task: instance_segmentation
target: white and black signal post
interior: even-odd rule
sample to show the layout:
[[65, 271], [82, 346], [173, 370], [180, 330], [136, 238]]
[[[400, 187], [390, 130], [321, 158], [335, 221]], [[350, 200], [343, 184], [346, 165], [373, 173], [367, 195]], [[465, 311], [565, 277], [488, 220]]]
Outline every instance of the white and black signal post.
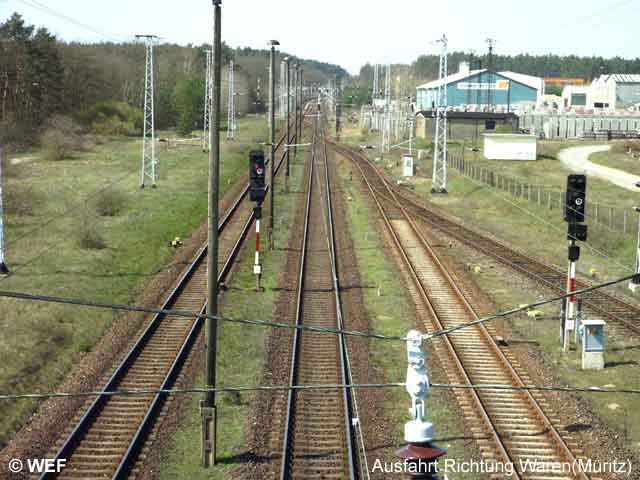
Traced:
[[262, 204], [266, 195], [265, 174], [265, 162], [264, 153], [260, 150], [252, 150], [249, 157], [250, 200], [256, 202], [254, 209], [254, 215], [256, 227], [256, 245], [254, 267], [254, 273], [256, 277], [256, 291], [260, 292], [261, 288], [260, 284], [261, 276], [260, 251], [260, 223], [262, 215]]
[[[568, 261], [569, 259], [567, 282], [567, 293], [575, 292], [576, 268], [576, 263], [579, 258], [580, 253], [580, 249], [576, 242], [579, 241], [586, 241], [587, 237], [587, 226], [583, 224], [585, 218], [586, 184], [586, 176], [579, 174], [573, 174], [568, 176], [567, 181], [567, 190], [565, 198], [564, 213], [564, 219], [568, 224]], [[576, 324], [576, 313], [575, 296], [568, 297], [565, 312], [562, 317], [561, 342], [565, 352], [569, 350], [570, 346], [570, 336], [569, 332], [579, 327]]]
[[0, 145], [0, 274], [5, 275], [9, 274], [9, 270], [6, 264], [5, 258], [4, 237], [4, 213], [3, 206], [2, 183], [2, 168], [4, 161], [4, 149], [3, 145]]

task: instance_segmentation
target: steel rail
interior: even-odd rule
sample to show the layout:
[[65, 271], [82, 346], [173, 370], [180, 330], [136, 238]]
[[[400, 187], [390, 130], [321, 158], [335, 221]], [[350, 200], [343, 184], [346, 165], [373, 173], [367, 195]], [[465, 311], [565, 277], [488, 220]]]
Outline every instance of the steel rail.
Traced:
[[[295, 325], [301, 325], [304, 306], [305, 268], [307, 261], [307, 248], [309, 236], [309, 228], [311, 201], [313, 190], [313, 180], [315, 171], [316, 149], [318, 138], [317, 126], [313, 134], [309, 175], [307, 183], [307, 195], [305, 207], [305, 219], [303, 229], [303, 236], [296, 299], [296, 312]], [[339, 286], [336, 263], [335, 240], [327, 161], [325, 156], [327, 208], [327, 234], [332, 267], [332, 279], [336, 309], [336, 321], [339, 328], [343, 328]], [[286, 480], [290, 478], [290, 466], [292, 459], [293, 448], [291, 444], [293, 433], [295, 410], [295, 390], [289, 389], [287, 396], [286, 411], [279, 479]], [[347, 448], [348, 463], [347, 467], [348, 479], [356, 480], [356, 462], [353, 445], [351, 401], [346, 388], [341, 390], [344, 412], [344, 425]], [[293, 343], [289, 377], [291, 386], [295, 385], [299, 363], [301, 336], [300, 330], [295, 330], [293, 336]], [[351, 376], [348, 366], [348, 354], [345, 340], [343, 335], [338, 335], [340, 366], [340, 374], [344, 382], [350, 381]]]
[[[388, 183], [376, 167], [365, 157], [349, 150], [343, 149], [346, 154], [358, 167], [374, 198], [378, 193], [373, 189], [356, 158], [365, 163], [378, 179], [383, 184], [396, 207], [410, 226], [422, 246], [455, 293], [456, 297], [461, 303], [470, 316], [474, 319], [479, 318], [475, 310], [468, 301], [464, 293], [460, 290], [450, 274], [406, 210], [398, 199]], [[572, 464], [577, 460], [551, 421], [544, 412], [530, 392], [525, 390], [523, 394], [530, 408], [545, 431], [549, 433], [560, 457]], [[524, 383], [520, 377], [488, 331], [485, 325], [481, 324], [479, 329], [485, 343], [491, 350], [493, 354], [500, 362], [515, 385], [519, 387], [525, 387]], [[492, 425], [492, 429], [497, 437], [498, 433], [488, 413], [487, 415]], [[508, 450], [500, 440], [504, 452], [511, 458]], [[449, 342], [459, 359], [460, 355], [455, 346]], [[384, 211], [376, 199], [382, 214], [386, 217]], [[578, 478], [587, 479], [587, 475], [581, 474]], [[386, 218], [386, 225], [390, 227], [390, 222]], [[438, 320], [439, 326], [442, 327], [442, 323]], [[419, 289], [425, 294], [424, 289]], [[462, 364], [461, 360], [457, 363]]]
[[[545, 285], [555, 291], [565, 292], [566, 272], [559, 269], [496, 240], [483, 233], [462, 225], [453, 219], [413, 199], [396, 187], [390, 185], [391, 189], [409, 205], [412, 214], [448, 235], [492, 257], [501, 263]], [[640, 324], [632, 322], [626, 318], [640, 318], [640, 307], [606, 292], [600, 291], [583, 296], [583, 304], [608, 319], [623, 326], [635, 335], [640, 335]], [[586, 282], [577, 279], [575, 288], [583, 288], [590, 285]], [[479, 241], [486, 247], [482, 249]]]
[[[131, 441], [112, 478], [121, 478], [133, 468], [138, 453], [149, 429], [158, 412], [163, 394], [158, 394], [153, 400], [144, 418]], [[114, 390], [119, 382], [124, 378], [144, 347], [153, 336], [164, 316], [157, 313], [104, 385], [101, 391], [106, 392]], [[93, 422], [108, 399], [108, 396], [98, 395], [82, 416], [55, 455], [54, 460], [69, 459], [72, 452], [80, 442], [82, 434]], [[174, 381], [200, 330], [202, 322], [198, 319], [194, 319], [194, 324], [190, 330], [163, 381], [161, 389], [168, 388]], [[161, 308], [166, 309], [177, 300], [185, 286], [206, 257], [207, 249], [206, 244], [199, 251], [162, 304]], [[230, 271], [251, 225], [255, 218], [255, 213], [252, 211], [239, 237], [218, 276], [218, 283], [223, 283]], [[243, 202], [247, 198], [249, 187], [248, 182], [218, 225], [218, 232], [222, 233]], [[57, 473], [45, 472], [38, 479], [45, 480], [57, 477]], [[286, 138], [283, 134], [278, 142], [277, 149], [282, 146]], [[284, 152], [276, 168], [276, 173], [279, 171], [284, 159]]]

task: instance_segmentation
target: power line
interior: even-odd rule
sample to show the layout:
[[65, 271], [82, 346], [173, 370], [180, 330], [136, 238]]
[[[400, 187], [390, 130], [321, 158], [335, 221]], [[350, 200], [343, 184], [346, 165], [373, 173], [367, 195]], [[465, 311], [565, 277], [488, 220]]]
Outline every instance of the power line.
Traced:
[[[105, 391], [64, 392], [55, 392], [12, 394], [0, 394], [0, 401], [35, 400], [54, 398], [72, 398], [96, 396], [146, 396], [159, 394], [174, 395], [199, 394], [212, 392], [219, 393], [250, 393], [264, 391], [286, 391], [295, 390], [299, 391], [322, 390], [367, 389], [401, 388], [406, 386], [406, 382], [391, 382], [389, 383], [332, 384], [284, 385], [272, 385], [231, 387], [172, 389], [136, 389]], [[580, 387], [572, 386], [555, 386], [533, 385], [516, 386], [504, 384], [456, 384], [430, 383], [430, 388], [437, 389], [499, 390], [504, 391], [538, 391], [576, 393], [592, 393], [621, 394], [640, 395], [640, 389], [626, 388], [603, 388], [595, 386]]]
[[[0, 290], [0, 297], [12, 298], [23, 300], [81, 306], [96, 308], [143, 313], [158, 314], [191, 318], [207, 319], [258, 326], [325, 333], [339, 334], [348, 336], [372, 338], [383, 340], [406, 341], [406, 336], [391, 336], [373, 332], [357, 331], [334, 328], [303, 325], [295, 325], [265, 320], [255, 320], [215, 315], [208, 315], [190, 311], [125, 305], [81, 299], [77, 299]], [[469, 322], [463, 323], [450, 328], [425, 334], [423, 338], [428, 339], [442, 336], [455, 331], [531, 309], [537, 307], [559, 301], [566, 298], [583, 294], [630, 280], [638, 276], [635, 274], [576, 290], [547, 299], [523, 305]]]
[[36, 0], [20, 0], [23, 4], [42, 11], [53, 16], [57, 17], [91, 32], [99, 35], [117, 43], [126, 41], [125, 37], [116, 36], [108, 34], [92, 26], [77, 20], [53, 9], [43, 4]]
[[[531, 211], [502, 195], [494, 188], [462, 173], [460, 174], [477, 185], [478, 185], [484, 188], [488, 188], [492, 193], [507, 203], [508, 203], [532, 217], [558, 231], [564, 232], [561, 228]], [[593, 252], [611, 261], [624, 270], [629, 271], [633, 270], [633, 268], [623, 265], [605, 252], [598, 249], [587, 242], [583, 242], [586, 247]]]

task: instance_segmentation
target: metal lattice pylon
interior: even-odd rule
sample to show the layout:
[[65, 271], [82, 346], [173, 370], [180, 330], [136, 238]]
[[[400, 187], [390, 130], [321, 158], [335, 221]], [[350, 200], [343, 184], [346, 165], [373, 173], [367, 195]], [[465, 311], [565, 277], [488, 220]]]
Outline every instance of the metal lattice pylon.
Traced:
[[381, 152], [390, 152], [390, 144], [392, 116], [391, 109], [391, 65], [387, 63], [385, 79], [385, 94], [384, 101], [385, 99], [384, 110], [384, 124], [382, 130], [382, 141]]
[[227, 124], [226, 140], [231, 140], [235, 138], [235, 132], [237, 127], [236, 122], [236, 113], [235, 102], [236, 96], [234, 74], [234, 63], [232, 59], [229, 64], [228, 85], [228, 101]]
[[374, 66], [373, 90], [372, 93], [372, 101], [378, 98], [379, 92], [379, 65], [376, 63]]
[[142, 155], [141, 176], [140, 187], [144, 188], [146, 179], [149, 179], [154, 187], [156, 186], [157, 176], [157, 161], [155, 143], [154, 101], [154, 69], [153, 48], [157, 37], [152, 35], [137, 35], [137, 38], [144, 38], [146, 50], [145, 75], [144, 116]]
[[286, 107], [285, 103], [286, 101], [286, 81], [285, 62], [281, 60], [280, 69], [279, 94], [279, 117], [284, 120]]
[[205, 84], [204, 107], [203, 132], [202, 147], [203, 151], [209, 151], [211, 146], [210, 141], [211, 105], [213, 89], [212, 72], [212, 50], [206, 50], [206, 73]]
[[447, 39], [444, 34], [442, 38], [436, 42], [441, 44], [441, 50], [439, 68], [439, 81], [435, 106], [435, 124], [434, 147], [432, 189], [432, 193], [446, 193], [447, 175], [447, 89], [446, 81], [447, 73]]

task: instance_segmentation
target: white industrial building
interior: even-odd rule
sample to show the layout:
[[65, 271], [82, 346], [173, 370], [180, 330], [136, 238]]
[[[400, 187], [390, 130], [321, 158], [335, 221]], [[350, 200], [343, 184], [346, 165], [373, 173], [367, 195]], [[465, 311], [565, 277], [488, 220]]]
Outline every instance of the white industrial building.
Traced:
[[588, 87], [568, 86], [564, 88], [562, 96], [565, 108], [577, 108], [610, 110], [636, 108], [640, 105], [640, 75], [636, 74], [613, 74], [609, 75], [602, 75], [594, 80]]

